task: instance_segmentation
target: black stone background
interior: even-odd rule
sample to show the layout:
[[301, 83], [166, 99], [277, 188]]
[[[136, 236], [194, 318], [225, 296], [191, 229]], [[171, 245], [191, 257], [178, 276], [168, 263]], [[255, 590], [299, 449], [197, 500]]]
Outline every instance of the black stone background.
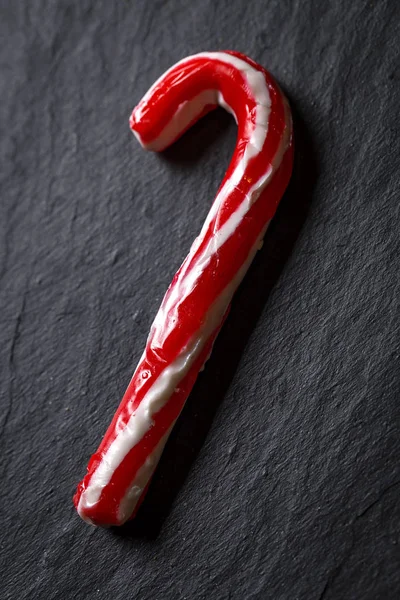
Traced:
[[[0, 199], [1, 531], [1, 599], [306, 599], [379, 599], [400, 597], [399, 278], [399, 2], [385, 1], [139, 1], [8, 1], [1, 2], [1, 195]], [[168, 284], [199, 230], [231, 156], [236, 134], [233, 119], [219, 110], [207, 117], [162, 156], [143, 152], [128, 129], [130, 110], [159, 75], [181, 57], [201, 50], [235, 49], [244, 52], [272, 71], [289, 96], [295, 117], [296, 163], [293, 179], [249, 273], [236, 296], [231, 315], [173, 433], [146, 500], [135, 522], [117, 531], [90, 528], [78, 518], [71, 497], [118, 404], [144, 346], [149, 327]]]

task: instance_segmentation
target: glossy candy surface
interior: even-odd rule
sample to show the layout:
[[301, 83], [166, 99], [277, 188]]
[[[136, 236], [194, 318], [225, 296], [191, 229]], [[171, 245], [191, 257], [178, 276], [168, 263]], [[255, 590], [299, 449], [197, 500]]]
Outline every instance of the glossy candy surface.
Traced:
[[130, 121], [132, 130], [144, 148], [159, 151], [167, 147], [202, 116], [219, 105], [233, 114], [238, 125], [238, 137], [232, 160], [202, 229], [169, 287], [151, 328], [145, 350], [124, 396], [98, 449], [89, 462], [87, 474], [78, 487], [74, 502], [81, 517], [94, 525], [120, 525], [133, 516], [146, 490], [173, 425], [178, 417], [201, 369], [211, 352], [214, 341], [227, 315], [232, 297], [251, 263], [290, 178], [293, 156], [291, 115], [288, 104], [277, 84], [267, 71], [244, 55], [231, 52], [200, 53], [182, 60], [165, 73], [152, 87], [133, 111]]

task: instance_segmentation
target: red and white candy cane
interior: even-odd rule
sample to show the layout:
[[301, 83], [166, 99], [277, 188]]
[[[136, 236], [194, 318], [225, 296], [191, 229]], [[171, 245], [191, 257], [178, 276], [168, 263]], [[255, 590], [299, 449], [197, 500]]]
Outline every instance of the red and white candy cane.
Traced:
[[214, 342], [228, 312], [232, 297], [250, 265], [290, 178], [293, 158], [291, 114], [287, 101], [271, 75], [248, 57], [234, 52], [213, 52], [194, 55], [179, 62], [165, 73], [150, 89], [132, 113], [130, 127], [144, 148], [157, 151], [165, 149], [202, 116], [219, 105], [231, 112], [238, 123], [238, 137], [231, 163], [200, 233], [179, 270], [175, 275], [152, 325], [144, 352], [120, 405], [98, 449], [89, 462], [87, 474], [78, 487], [74, 502], [80, 516], [88, 522], [98, 525], [120, 525], [133, 516], [146, 490], [172, 428], [179, 415], [201, 369], [210, 354]]

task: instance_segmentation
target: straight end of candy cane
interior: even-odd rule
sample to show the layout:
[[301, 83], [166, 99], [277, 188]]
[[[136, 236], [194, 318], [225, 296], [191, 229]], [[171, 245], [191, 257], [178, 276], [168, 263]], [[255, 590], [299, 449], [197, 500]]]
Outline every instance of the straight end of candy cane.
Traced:
[[76, 492], [73, 498], [73, 503], [81, 519], [92, 526], [107, 527], [124, 524], [119, 518], [116, 499], [114, 502], [111, 493], [109, 496], [107, 506], [107, 510], [102, 509], [99, 503], [99, 499], [104, 486], [102, 481], [92, 482], [93, 470], [100, 464], [102, 459], [100, 452], [96, 452], [91, 458], [88, 465], [87, 473], [77, 486]]
[[132, 132], [139, 143], [144, 149], [150, 149], [148, 144], [146, 144], [146, 143], [142, 137], [141, 130], [144, 127], [141, 127], [140, 121], [137, 117], [135, 111], [133, 111], [129, 120], [129, 125]]
[[81, 498], [83, 490], [83, 482], [81, 482], [78, 486], [77, 490], [74, 496], [73, 497], [73, 503], [78, 513], [82, 520], [91, 525], [95, 526], [98, 524], [94, 522], [93, 522], [88, 515], [84, 509], [81, 505]]
[[73, 503], [81, 519], [90, 525], [104, 527], [104, 528], [122, 525], [129, 516], [124, 520], [119, 520], [114, 511], [110, 510], [110, 504], [109, 502], [107, 511], [103, 514], [95, 502], [91, 503], [86, 496], [88, 490], [86, 487], [84, 479], [78, 486], [76, 494], [73, 497]]

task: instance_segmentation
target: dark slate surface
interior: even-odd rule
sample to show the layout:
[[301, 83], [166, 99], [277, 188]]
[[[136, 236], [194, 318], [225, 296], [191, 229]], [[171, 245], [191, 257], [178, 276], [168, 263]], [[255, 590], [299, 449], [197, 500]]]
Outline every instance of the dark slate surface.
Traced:
[[[399, 277], [398, 119], [399, 95], [398, 45], [400, 13], [397, 2], [287, 2], [212, 1], [10, 2], [1, 6], [1, 117], [0, 286], [1, 360], [1, 598], [10, 599], [332, 599], [382, 599], [400, 596]], [[245, 52], [271, 70], [287, 92], [295, 112], [296, 172], [260, 252], [240, 291], [205, 372], [200, 377], [175, 430], [136, 523], [117, 531], [90, 528], [77, 517], [70, 500], [129, 380], [166, 287], [199, 230], [229, 160], [236, 134], [233, 120], [220, 111], [208, 116], [162, 157], [143, 152], [128, 131], [129, 112], [156, 77], [177, 60], [200, 50], [228, 48]]]

